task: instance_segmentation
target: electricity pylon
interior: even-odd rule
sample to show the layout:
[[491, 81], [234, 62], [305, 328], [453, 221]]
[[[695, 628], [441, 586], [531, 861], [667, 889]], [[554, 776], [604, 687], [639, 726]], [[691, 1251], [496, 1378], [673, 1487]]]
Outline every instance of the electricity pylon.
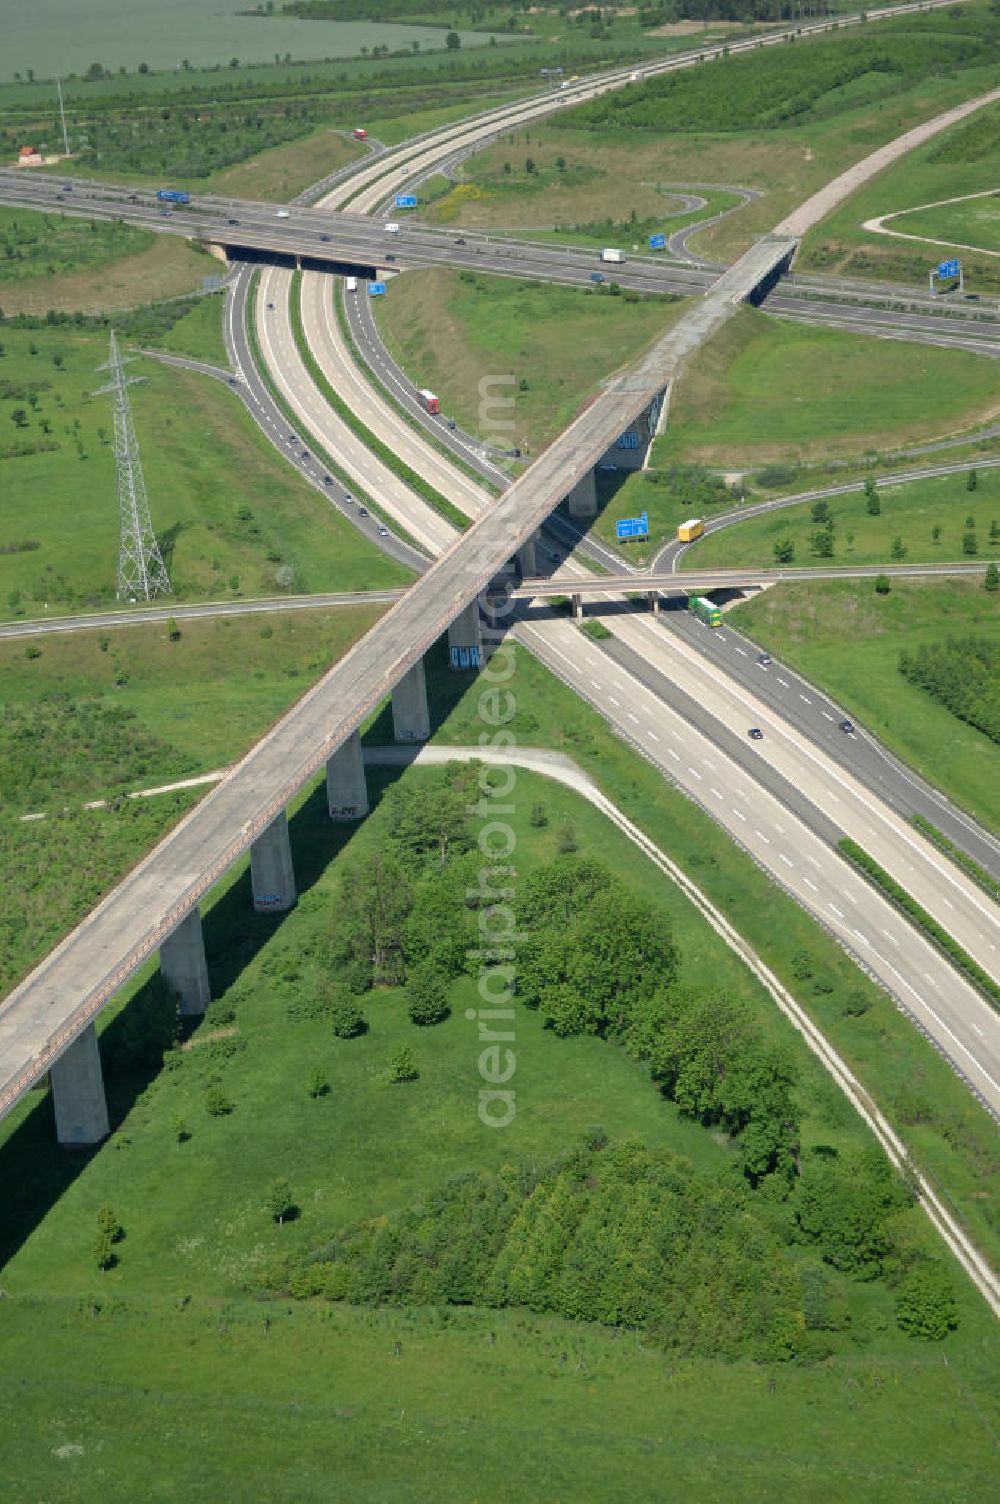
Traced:
[[136, 378], [128, 378], [113, 328], [110, 335], [109, 381], [99, 392], [112, 394], [114, 406], [114, 447], [120, 527], [120, 539], [116, 593], [119, 600], [149, 600], [160, 594], [172, 594], [169, 577], [153, 530], [127, 388]]

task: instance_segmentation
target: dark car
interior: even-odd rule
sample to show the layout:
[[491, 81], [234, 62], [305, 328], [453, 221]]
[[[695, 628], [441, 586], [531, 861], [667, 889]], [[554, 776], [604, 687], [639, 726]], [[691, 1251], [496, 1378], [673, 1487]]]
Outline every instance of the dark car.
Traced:
[[762, 652], [758, 657], [757, 661], [760, 666], [767, 667], [772, 663], [771, 655]]
[[367, 517], [369, 514], [368, 509], [363, 506], [358, 506], [358, 515], [362, 517]]
[[239, 218], [231, 217], [226, 221], [230, 225], [239, 225]]
[[455, 239], [454, 244], [458, 246], [463, 246], [467, 244], [465, 238], [460, 237]]
[[754, 741], [763, 739], [763, 731], [757, 727], [753, 727], [748, 729], [748, 737]]
[[854, 734], [855, 730], [852, 722], [848, 719], [845, 719], [839, 722], [839, 729], [846, 734]]
[[324, 474], [323, 479], [323, 484], [329, 485], [333, 484], [333, 480], [332, 476], [328, 474]]
[[309, 452], [304, 449], [301, 453], [301, 460], [309, 460], [310, 456]]
[[228, 383], [231, 387], [237, 387], [238, 383], [236, 378], [229, 378]]
[[267, 302], [267, 310], [273, 310], [275, 306], [273, 302]]
[[321, 234], [319, 238], [321, 242], [326, 243], [330, 242], [330, 236], [327, 234]]
[[384, 258], [386, 262], [395, 262], [397, 258], [393, 253], [387, 253]]

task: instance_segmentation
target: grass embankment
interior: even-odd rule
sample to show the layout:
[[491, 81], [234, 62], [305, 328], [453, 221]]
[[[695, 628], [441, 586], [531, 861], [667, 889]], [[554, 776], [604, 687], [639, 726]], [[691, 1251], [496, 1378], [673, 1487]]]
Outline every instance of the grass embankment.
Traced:
[[1000, 830], [1000, 791], [995, 774], [996, 748], [985, 735], [958, 719], [898, 673], [899, 653], [955, 634], [1000, 639], [1000, 612], [995, 595], [985, 593], [980, 582], [957, 580], [895, 581], [889, 595], [876, 595], [872, 582], [824, 581], [785, 585], [734, 608], [733, 622], [758, 642], [833, 695], [846, 709], [915, 769], [994, 830]]
[[[373, 606], [250, 618], [183, 622], [179, 640], [170, 642], [165, 624], [59, 636], [34, 643], [39, 656], [28, 660], [20, 642], [0, 643], [0, 747], [5, 771], [0, 780], [0, 885], [7, 896], [0, 927], [0, 995], [72, 926], [202, 793], [203, 789], [122, 804], [118, 810], [81, 811], [80, 805], [222, 768], [234, 761], [378, 618], [384, 608]], [[21, 822], [21, 814], [44, 812], [44, 821]]]
[[737, 470], [773, 462], [822, 459], [953, 436], [994, 419], [1000, 411], [994, 362], [985, 356], [776, 321], [762, 312], [744, 308], [687, 363], [672, 397], [666, 430], [654, 445], [653, 462], [681, 459]]
[[[986, 4], [965, 5], [961, 16], [901, 18], [869, 28], [717, 62], [609, 95], [595, 103], [561, 111], [553, 121], [508, 133], [465, 166], [475, 188], [453, 223], [489, 227], [550, 225], [556, 212], [561, 222], [628, 221], [633, 208], [640, 220], [663, 209], [660, 187], [745, 185], [764, 197], [695, 237], [693, 247], [706, 255], [729, 261], [843, 169], [910, 128], [996, 83], [988, 59], [991, 20]], [[558, 210], [532, 184], [535, 175], [551, 175]], [[915, 280], [924, 281], [927, 266], [922, 262]], [[860, 67], [863, 52], [872, 62], [866, 72]], [[910, 197], [899, 208], [925, 200]], [[537, 174], [525, 171], [530, 156]]]
[[[18, 1419], [16, 1475], [44, 1491], [53, 1466], [70, 1459], [79, 1498], [108, 1488], [95, 1474], [113, 1385], [118, 1477], [149, 1469], [167, 1420], [192, 1392], [226, 1403], [189, 1437], [184, 1459], [161, 1464], [198, 1499], [216, 1497], [235, 1464], [260, 1463], [262, 1497], [309, 1497], [334, 1468], [349, 1490], [377, 1498], [391, 1484], [415, 1498], [464, 1498], [472, 1465], [502, 1480], [512, 1499], [572, 1477], [578, 1496], [622, 1500], [643, 1495], [658, 1457], [684, 1485], [779, 1490], [789, 1475], [841, 1480], [854, 1498], [875, 1500], [897, 1486], [930, 1503], [947, 1487], [982, 1496], [981, 1449], [992, 1367], [982, 1307], [960, 1286], [960, 1329], [947, 1340], [947, 1357], [897, 1333], [884, 1285], [848, 1283], [853, 1329], [831, 1335], [832, 1354], [821, 1364], [766, 1366], [669, 1357], [597, 1329], [517, 1311], [361, 1311], [247, 1302], [242, 1283], [277, 1254], [306, 1249], [351, 1218], [400, 1208], [462, 1169], [544, 1160], [594, 1123], [688, 1155], [701, 1171], [727, 1173], [728, 1145], [676, 1113], [621, 1050], [592, 1038], [558, 1039], [522, 1008], [516, 1013], [518, 1115], [507, 1131], [484, 1135], [476, 1116], [478, 1037], [463, 1008], [476, 997], [470, 979], [454, 984], [451, 1018], [429, 1031], [411, 1025], [398, 991], [365, 1000], [370, 1033], [345, 1044], [321, 1021], [289, 1018], [305, 956], [323, 944], [342, 860], [379, 847], [378, 815], [358, 830], [330, 827], [321, 789], [292, 822], [303, 899], [288, 917], [253, 918], [243, 875], [206, 921], [217, 992], [226, 991], [178, 1059], [131, 1104], [136, 1081], [111, 1079], [114, 1111], [129, 1114], [120, 1133], [82, 1168], [53, 1148], [46, 1111], [23, 1106], [7, 1127], [5, 1183], [21, 1188], [10, 1233], [26, 1232], [49, 1201], [53, 1207], [5, 1270], [8, 1378], [0, 1390], [4, 1426]], [[608, 733], [594, 714], [522, 654], [514, 681], [518, 741], [552, 739], [600, 768], [707, 884], [738, 892], [737, 903], [791, 950], [806, 935], [816, 978], [834, 982], [819, 1002], [874, 1049], [899, 1090], [935, 1089], [922, 1072], [900, 1076], [894, 1045], [912, 1032], [873, 988], [871, 1010], [843, 1022], [844, 993], [868, 987], [842, 954], [780, 897], [697, 811]], [[569, 825], [582, 856], [594, 856], [669, 916], [688, 984], [744, 997], [770, 1040], [786, 1040], [800, 1067], [804, 1143], [843, 1149], [866, 1138], [846, 1105], [727, 950], [629, 843], [572, 793], [519, 773], [514, 817], [519, 875], [552, 856]], [[916, 1035], [917, 1061], [941, 1079], [937, 1110], [956, 1110], [954, 1158], [989, 1152], [978, 1107]], [[111, 1203], [127, 1231], [115, 1270], [96, 1273], [91, 1250], [97, 1210]], [[263, 1204], [275, 1176], [289, 1179], [301, 1215], [276, 1227]], [[401, 1088], [384, 1080], [389, 1054], [403, 1041], [416, 1052], [421, 1078]], [[465, 741], [479, 728], [475, 683], [447, 719], [446, 735]], [[433, 1436], [433, 1486], [413, 1463], [410, 1426]], [[933, 1246], [918, 1212], [904, 1212], [898, 1226], [912, 1251]], [[205, 1086], [217, 1075], [235, 1105], [223, 1118], [205, 1112]], [[464, 685], [437, 663], [431, 684], [455, 701]], [[332, 1090], [313, 1101], [308, 1076], [320, 1064]], [[104, 1046], [118, 1044], [128, 1016], [104, 1022]], [[73, 1427], [54, 1406], [54, 1393], [73, 1395]], [[557, 1403], [560, 1419], [537, 1426], [526, 1418]], [[915, 1437], [910, 1422], [915, 1405], [932, 1417]], [[866, 1388], [878, 1389], [878, 1406], [857, 1405]], [[517, 1383], [497, 1386], [498, 1363]], [[541, 802], [549, 825], [532, 819]]]
[[[775, 566], [774, 544], [786, 538], [793, 543], [795, 567], [906, 562], [984, 561], [1000, 554], [1000, 470], [977, 469], [975, 491], [967, 490], [968, 472], [876, 488], [880, 512], [871, 516], [863, 490], [829, 498], [827, 506], [834, 523], [834, 552], [832, 557], [819, 554], [814, 536], [820, 528], [811, 515], [814, 503], [803, 503], [758, 516], [706, 536], [685, 559], [685, 566]], [[966, 553], [966, 533], [974, 534], [976, 553]], [[901, 560], [893, 551], [898, 539], [905, 551]]]
[[[864, 222], [879, 216], [995, 188], [1000, 167], [1000, 104], [983, 109], [908, 155], [853, 196], [807, 236], [799, 256], [800, 267], [868, 278], [886, 277], [926, 285], [927, 272], [946, 256], [939, 245], [908, 242], [864, 230]], [[995, 199], [988, 197], [905, 215], [889, 221], [888, 228], [916, 235], [923, 233], [997, 250]], [[1000, 267], [995, 257], [962, 252], [969, 290], [1000, 291]]]
[[286, 202], [314, 183], [366, 155], [364, 146], [351, 138], [347, 128], [338, 129], [330, 125], [324, 125], [303, 139], [258, 152], [247, 160], [212, 174], [194, 186], [201, 191], [258, 201]]
[[[998, 189], [990, 189], [984, 195], [980, 189], [980, 196], [902, 214], [888, 222], [887, 228], [901, 231], [908, 235], [925, 235], [940, 242], [965, 247], [974, 247], [1000, 253], [1000, 209], [997, 204]], [[973, 274], [969, 284], [979, 281]], [[998, 130], [1000, 130], [1000, 113], [998, 113]]]
[[205, 361], [224, 369], [229, 369], [229, 357], [223, 334], [222, 323], [225, 304], [222, 295], [210, 294], [199, 298], [188, 311], [161, 335], [140, 343], [146, 346]]
[[377, 319], [386, 343], [412, 380], [432, 388], [463, 428], [501, 445], [520, 448], [524, 454], [535, 454], [562, 431], [600, 381], [639, 356], [679, 316], [683, 303], [666, 297], [640, 301], [577, 289], [437, 269], [410, 273], [392, 284], [386, 297], [378, 300]]
[[42, 267], [41, 274], [29, 279], [7, 282], [0, 278], [0, 304], [7, 315], [20, 313], [44, 315], [50, 310], [99, 314], [118, 309], [130, 308], [156, 298], [169, 298], [196, 290], [204, 277], [224, 269], [204, 248], [174, 235], [156, 235], [147, 249], [109, 260], [99, 267], [78, 272], [70, 270], [50, 278]]
[[[219, 383], [192, 373], [137, 359], [129, 370], [149, 378], [130, 392], [153, 522], [177, 598], [191, 600], [331, 589], [364, 589], [406, 582], [409, 574], [366, 542], [313, 490], [285, 468], [233, 394]], [[32, 616], [76, 610], [114, 601], [118, 537], [110, 398], [92, 395], [106, 378], [97, 368], [107, 357], [106, 337], [66, 329], [29, 331], [2, 330], [0, 419], [6, 431], [0, 450], [27, 449], [0, 459], [0, 547], [18, 550], [0, 555], [0, 613]], [[22, 412], [21, 427], [11, 417]]]

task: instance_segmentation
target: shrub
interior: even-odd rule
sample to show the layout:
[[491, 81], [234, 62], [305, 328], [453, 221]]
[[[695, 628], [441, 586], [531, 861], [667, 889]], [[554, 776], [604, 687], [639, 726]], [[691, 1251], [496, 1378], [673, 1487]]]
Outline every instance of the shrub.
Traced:
[[390, 1058], [389, 1069], [389, 1081], [395, 1084], [409, 1082], [419, 1078], [419, 1070], [412, 1052], [406, 1045], [398, 1047]]
[[330, 1012], [333, 1031], [336, 1037], [347, 1040], [359, 1036], [367, 1031], [367, 1025], [363, 1012], [352, 996], [344, 995], [332, 1005]]
[[279, 1178], [273, 1182], [269, 1190], [266, 1201], [267, 1209], [273, 1221], [281, 1224], [287, 1219], [292, 1219], [296, 1210], [289, 1183], [284, 1179]]
[[231, 1114], [234, 1109], [234, 1102], [220, 1085], [214, 1084], [209, 1086], [206, 1092], [205, 1103], [207, 1112], [215, 1118]]
[[941, 1340], [958, 1325], [958, 1313], [952, 1285], [947, 1272], [940, 1263], [930, 1260], [922, 1260], [913, 1266], [900, 1282], [896, 1297], [896, 1318], [898, 1326], [910, 1335], [926, 1340]]
[[321, 1068], [315, 1067], [310, 1074], [308, 1084], [308, 1093], [311, 1098], [318, 1099], [329, 1093], [329, 1085], [326, 1075]]
[[447, 993], [447, 979], [432, 963], [423, 963], [415, 968], [407, 982], [407, 995], [409, 1016], [413, 1023], [422, 1027], [433, 1025], [442, 1021], [450, 1015]]

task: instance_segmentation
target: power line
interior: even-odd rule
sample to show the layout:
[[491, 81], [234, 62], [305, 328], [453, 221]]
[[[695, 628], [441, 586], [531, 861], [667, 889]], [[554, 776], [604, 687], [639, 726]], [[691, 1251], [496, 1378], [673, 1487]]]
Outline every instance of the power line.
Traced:
[[119, 600], [150, 600], [159, 595], [172, 595], [172, 588], [152, 524], [137, 440], [132, 419], [128, 388], [137, 378], [128, 378], [113, 328], [110, 333], [109, 380], [100, 392], [112, 394], [114, 406], [114, 447], [120, 527], [120, 539], [116, 593]]

